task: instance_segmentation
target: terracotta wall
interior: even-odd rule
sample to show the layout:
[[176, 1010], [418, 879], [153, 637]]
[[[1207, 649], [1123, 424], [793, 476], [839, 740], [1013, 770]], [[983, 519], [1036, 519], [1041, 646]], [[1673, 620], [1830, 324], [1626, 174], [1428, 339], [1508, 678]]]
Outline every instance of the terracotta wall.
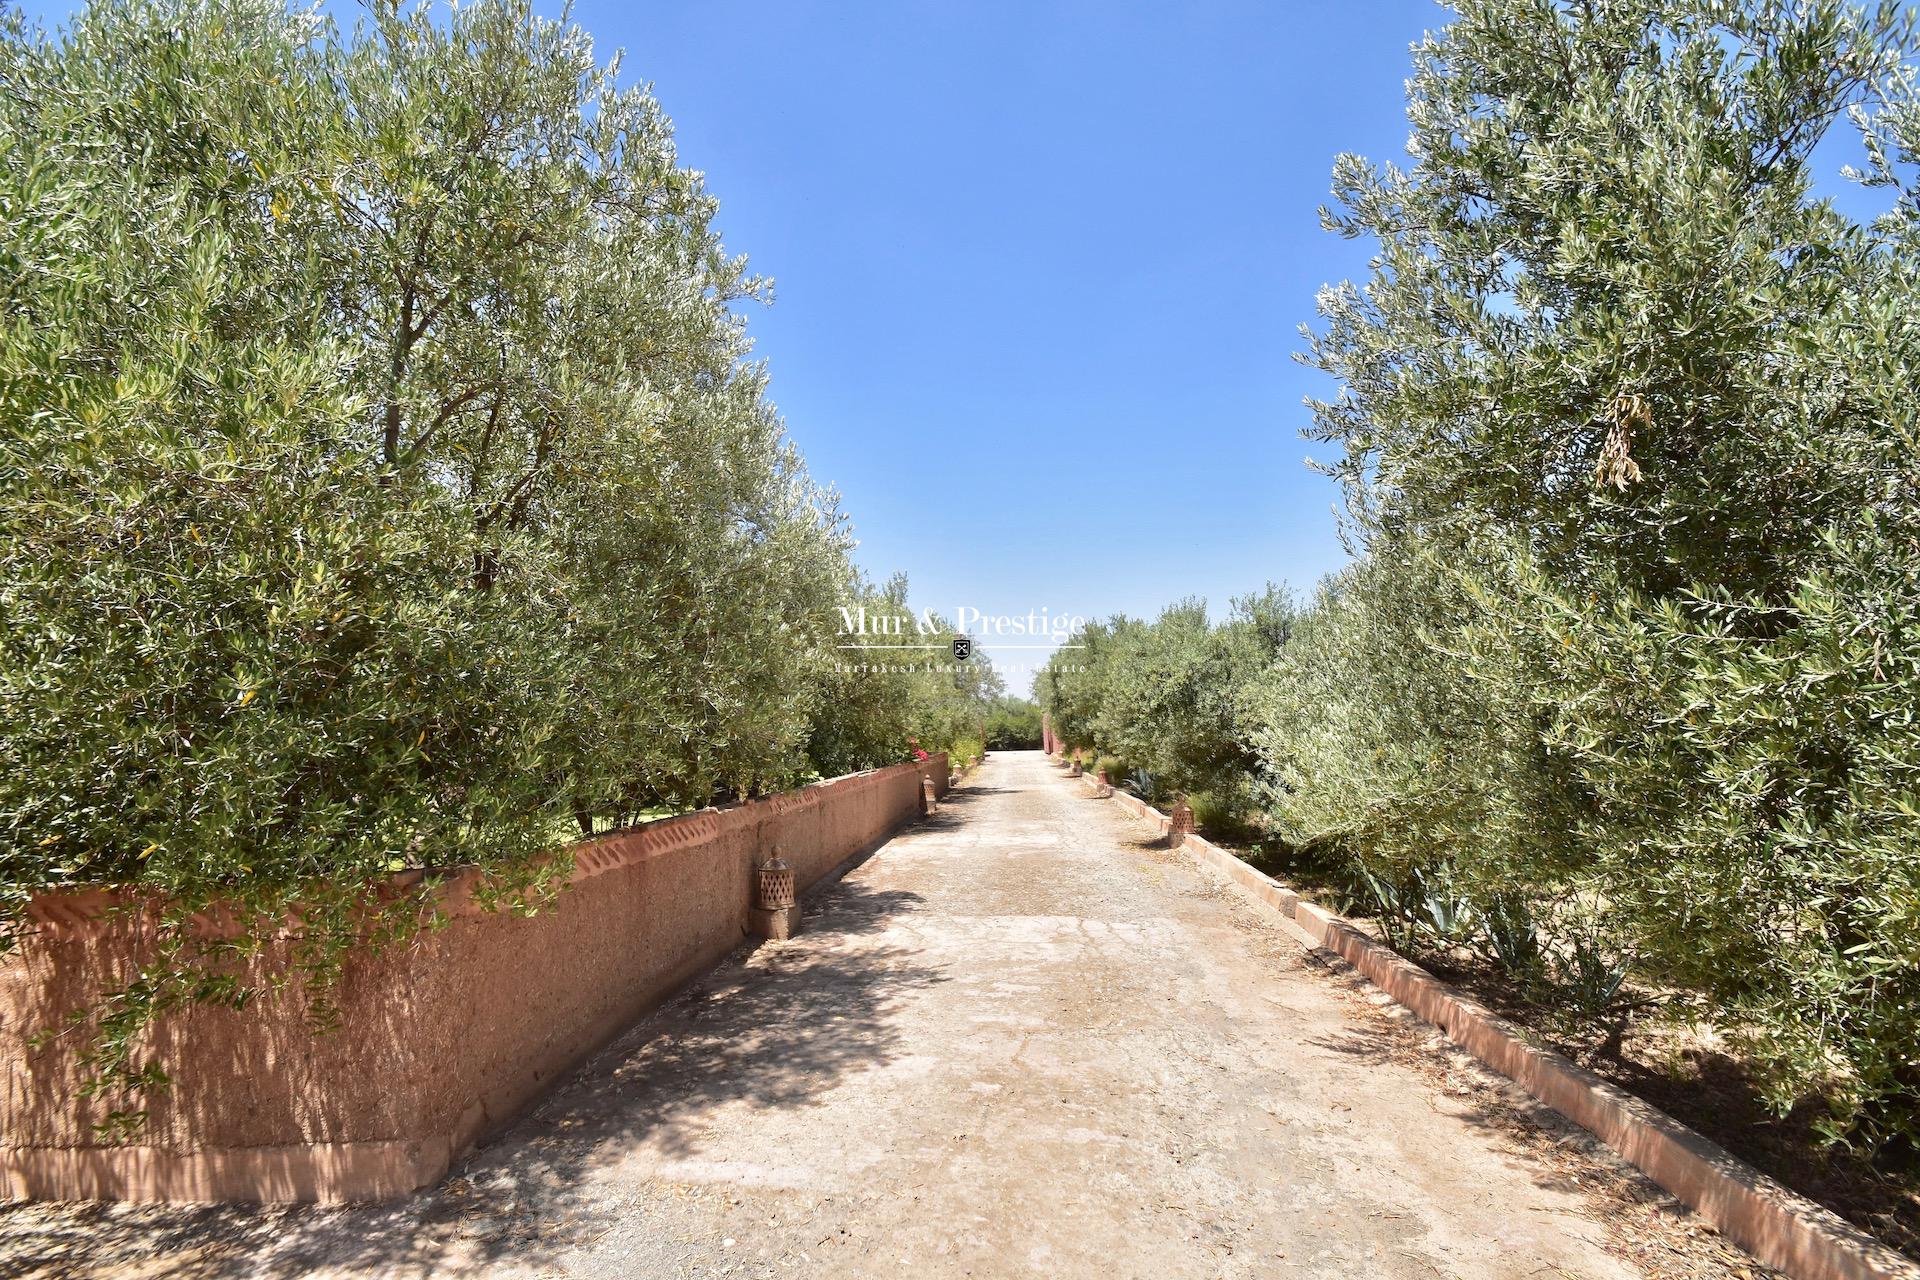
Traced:
[[192, 1008], [158, 1027], [154, 1044], [175, 1082], [150, 1100], [151, 1113], [135, 1145], [101, 1145], [91, 1130], [105, 1110], [75, 1097], [82, 1076], [69, 1043], [33, 1049], [27, 1039], [128, 970], [142, 943], [126, 917], [98, 918], [99, 897], [48, 897], [34, 904], [44, 928], [0, 969], [0, 1194], [44, 1198], [331, 1200], [391, 1197], [438, 1180], [456, 1156], [508, 1120], [589, 1054], [738, 944], [746, 933], [751, 867], [778, 844], [803, 888], [921, 813], [923, 775], [946, 791], [946, 757], [937, 755], [927, 767], [909, 764], [835, 779], [752, 803], [676, 817], [577, 846], [575, 875], [555, 903], [530, 918], [483, 911], [470, 902], [471, 872], [444, 885], [448, 926], [348, 968], [339, 991], [340, 1027], [328, 1035], [310, 1035], [297, 990], [242, 1011]]

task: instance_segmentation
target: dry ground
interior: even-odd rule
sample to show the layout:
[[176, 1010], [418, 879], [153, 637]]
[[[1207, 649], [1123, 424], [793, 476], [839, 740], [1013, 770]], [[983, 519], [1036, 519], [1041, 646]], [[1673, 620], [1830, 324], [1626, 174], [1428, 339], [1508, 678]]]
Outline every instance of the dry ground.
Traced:
[[1762, 1273], [1578, 1132], [1533, 1108], [1181, 856], [1153, 846], [1146, 828], [1057, 775], [1037, 752], [995, 755], [935, 818], [910, 829], [807, 903], [805, 934], [789, 942], [747, 947], [640, 1024], [441, 1186], [393, 1205], [286, 1209], [52, 1205], [0, 1207], [0, 1275], [679, 1276], [1176, 1276], [1361, 1275], [1393, 1278], [1714, 1276]]

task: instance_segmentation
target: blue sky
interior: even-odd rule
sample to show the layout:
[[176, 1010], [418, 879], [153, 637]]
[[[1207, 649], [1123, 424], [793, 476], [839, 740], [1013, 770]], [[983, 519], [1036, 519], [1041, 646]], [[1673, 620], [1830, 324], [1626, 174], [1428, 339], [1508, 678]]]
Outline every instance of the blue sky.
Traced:
[[[750, 317], [782, 411], [815, 476], [840, 488], [870, 574], [906, 570], [918, 605], [999, 612], [1150, 613], [1179, 596], [1203, 594], [1217, 606], [1274, 578], [1305, 587], [1341, 561], [1327, 481], [1306, 469], [1301, 397], [1326, 381], [1291, 359], [1321, 283], [1365, 273], [1366, 248], [1321, 232], [1316, 221], [1337, 151], [1401, 158], [1408, 45], [1446, 15], [1433, 3], [1378, 0], [1363, 7], [1226, 3], [1150, 6], [1079, 3], [723, 4], [577, 4], [573, 13], [605, 49], [625, 47], [629, 73], [651, 81], [677, 128], [684, 160], [710, 175], [728, 242], [776, 280], [776, 304]], [[1038, 657], [985, 644], [1003, 670]]]
[[[1321, 232], [1317, 218], [1337, 152], [1402, 160], [1408, 46], [1448, 14], [1429, 0], [1370, 0], [1365, 5], [1005, 3], [982, 0], [824, 5], [797, 0], [686, 0], [636, 5], [593, 0], [572, 7], [604, 57], [625, 48], [625, 75], [650, 82], [676, 125], [684, 162], [707, 172], [729, 246], [776, 280], [776, 303], [749, 316], [780, 407], [815, 476], [841, 490], [869, 574], [909, 573], [916, 606], [1004, 613], [1150, 614], [1180, 596], [1203, 595], [1216, 607], [1273, 579], [1304, 589], [1341, 562], [1330, 482], [1306, 468], [1303, 395], [1329, 391], [1328, 380], [1291, 359], [1322, 283], [1365, 276], [1369, 246]], [[982, 644], [1022, 692], [1036, 653]], [[73, 6], [33, 4], [44, 17]]]

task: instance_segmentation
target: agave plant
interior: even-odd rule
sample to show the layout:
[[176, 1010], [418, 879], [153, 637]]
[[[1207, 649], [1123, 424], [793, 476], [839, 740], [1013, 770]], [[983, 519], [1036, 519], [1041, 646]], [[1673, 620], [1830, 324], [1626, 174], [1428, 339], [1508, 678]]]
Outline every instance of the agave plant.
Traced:
[[1554, 977], [1563, 1001], [1576, 1012], [1595, 1017], [1606, 1014], [1615, 1007], [1631, 965], [1630, 959], [1611, 955], [1587, 938], [1576, 936], [1555, 956]]
[[1411, 943], [1417, 918], [1412, 908], [1412, 895], [1406, 888], [1384, 879], [1364, 867], [1360, 871], [1360, 878], [1376, 909], [1376, 915], [1390, 945], [1403, 950]]
[[1483, 912], [1483, 929], [1494, 958], [1508, 972], [1523, 977], [1537, 975], [1541, 971], [1544, 959], [1539, 933], [1532, 911], [1523, 899], [1512, 897], [1499, 897]]
[[1412, 875], [1412, 922], [1434, 935], [1435, 940], [1446, 946], [1466, 945], [1477, 935], [1477, 913], [1468, 899], [1455, 885], [1451, 869], [1443, 865], [1431, 871], [1415, 870]]

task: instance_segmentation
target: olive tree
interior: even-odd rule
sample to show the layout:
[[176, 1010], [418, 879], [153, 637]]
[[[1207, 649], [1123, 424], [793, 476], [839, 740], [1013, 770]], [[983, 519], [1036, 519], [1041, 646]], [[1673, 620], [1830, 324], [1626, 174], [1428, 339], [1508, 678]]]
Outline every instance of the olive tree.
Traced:
[[[1341, 381], [1341, 393], [1312, 407], [1366, 562], [1325, 593], [1266, 695], [1278, 821], [1298, 838], [1336, 842], [1372, 872], [1445, 868], [1473, 891], [1488, 919], [1518, 899], [1542, 908], [1580, 906], [1594, 944], [1754, 1044], [1781, 1106], [1812, 1090], [1829, 1100], [1832, 1130], [1871, 1139], [1912, 1130], [1920, 1110], [1910, 1053], [1920, 1006], [1912, 938], [1920, 869], [1901, 711], [1912, 694], [1904, 617], [1920, 546], [1913, 499], [1912, 29], [1896, 6], [1683, 0], [1467, 0], [1450, 25], [1415, 48], [1407, 168], [1340, 159], [1330, 228], [1379, 243], [1370, 278], [1324, 291], [1309, 359]], [[1872, 181], [1896, 197], [1890, 217], [1862, 227], [1813, 194], [1815, 148], [1852, 109], [1868, 127]]]
[[[526, 0], [492, 0], [446, 9], [375, 2], [353, 33], [270, 0], [98, 0], [51, 38], [10, 12], [0, 19], [0, 609], [0, 937], [15, 938], [35, 893], [114, 886], [122, 910], [152, 913], [161, 945], [89, 1018], [88, 1051], [108, 1091], [159, 1080], [141, 1036], [154, 1017], [186, 999], [245, 1002], [258, 992], [237, 963], [294, 916], [294, 964], [325, 1023], [327, 984], [350, 954], [422, 924], [425, 900], [372, 893], [373, 882], [397, 869], [479, 863], [496, 898], [537, 905], [539, 887], [567, 869], [562, 836], [779, 785], [808, 771], [814, 719], [828, 694], [834, 609], [857, 584], [837, 500], [810, 481], [768, 398], [738, 311], [768, 289], [720, 244], [714, 197], [676, 155], [668, 119], [572, 26], [536, 18]], [[216, 904], [237, 927], [213, 940], [191, 922]], [[889, 724], [909, 690], [867, 708]]]

